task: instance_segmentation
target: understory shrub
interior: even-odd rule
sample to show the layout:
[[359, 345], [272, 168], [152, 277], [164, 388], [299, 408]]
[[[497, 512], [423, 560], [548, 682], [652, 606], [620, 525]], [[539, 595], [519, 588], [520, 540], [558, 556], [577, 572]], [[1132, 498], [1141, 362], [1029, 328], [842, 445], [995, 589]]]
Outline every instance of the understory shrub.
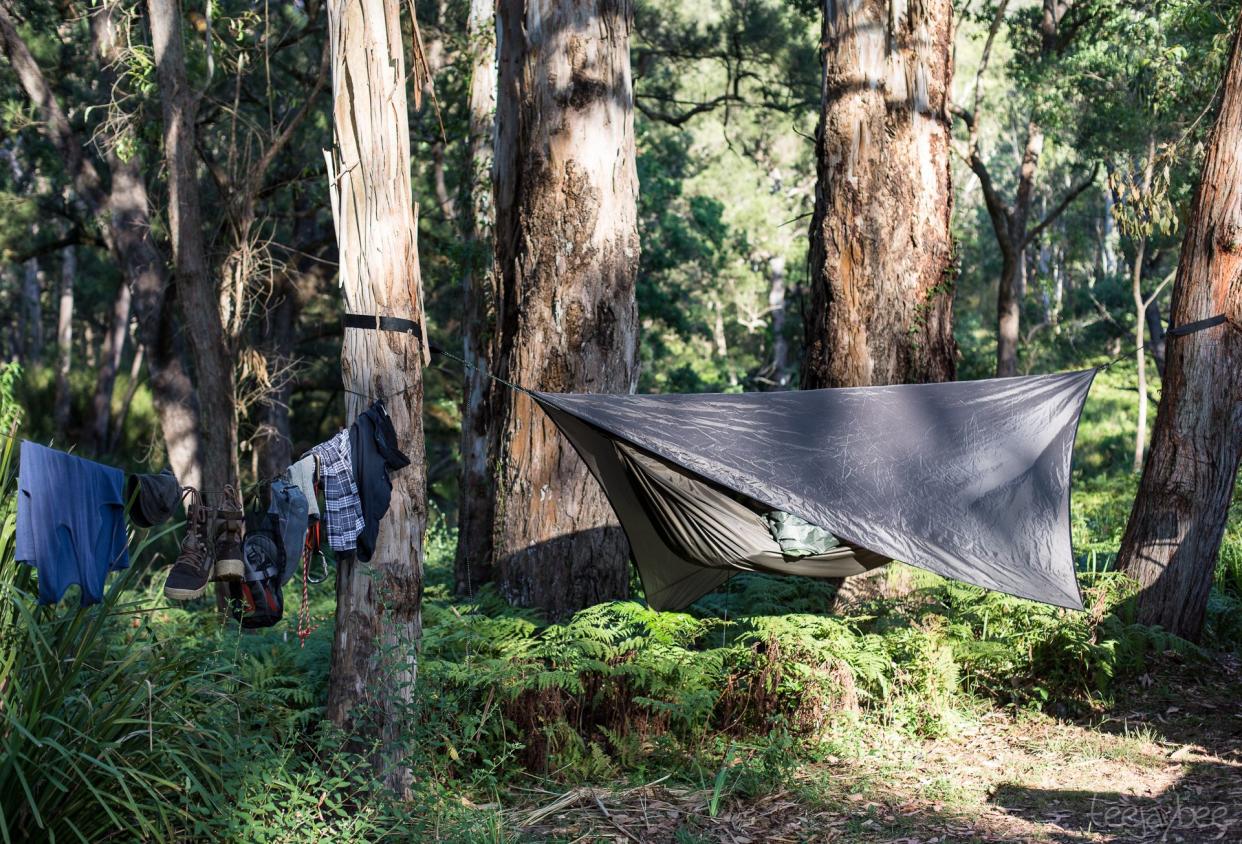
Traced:
[[72, 593], [59, 606], [39, 607], [31, 568], [16, 563], [13, 541], [15, 518], [12, 441], [6, 441], [2, 465], [4, 499], [3, 528], [0, 532], [0, 639], [4, 646], [0, 676], [0, 833], [5, 841], [70, 840], [95, 841], [118, 835], [131, 839], [172, 839], [186, 825], [193, 805], [219, 806], [223, 736], [206, 716], [219, 689], [219, 679], [153, 630], [145, 603], [125, 595], [141, 577], [142, 544], [137, 544], [132, 568], [111, 578], [103, 603], [83, 610]]
[[913, 736], [936, 736], [951, 728], [969, 693], [1003, 703], [1069, 712], [1104, 705], [1118, 681], [1144, 672], [1151, 655], [1173, 650], [1194, 658], [1198, 650], [1180, 639], [1133, 622], [1134, 583], [1119, 575], [1104, 572], [1086, 578], [1086, 613], [1071, 612], [942, 580], [900, 601], [872, 601], [860, 616], [751, 613], [748, 601], [766, 608], [799, 580], [740, 576], [727, 597], [732, 611], [726, 620], [717, 596], [691, 613], [656, 613], [634, 602], [614, 602], [583, 610], [562, 624], [543, 625], [530, 613], [513, 610], [486, 589], [469, 605], [429, 606], [420, 680], [421, 719], [446, 754], [444, 778], [464, 776], [489, 789], [500, 788], [505, 760], [516, 759], [528, 770], [575, 779], [606, 778], [656, 752], [704, 753], [725, 737], [736, 743], [780, 733], [800, 739], [823, 737], [841, 724], [864, 717]]

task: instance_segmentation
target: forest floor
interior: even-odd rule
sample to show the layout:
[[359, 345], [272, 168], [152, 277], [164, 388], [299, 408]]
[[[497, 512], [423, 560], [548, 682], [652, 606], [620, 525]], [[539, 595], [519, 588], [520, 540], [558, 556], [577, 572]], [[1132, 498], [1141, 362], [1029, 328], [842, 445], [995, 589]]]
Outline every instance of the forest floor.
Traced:
[[521, 841], [729, 842], [851, 841], [926, 844], [956, 842], [1171, 842], [1242, 841], [1242, 663], [1234, 655], [1221, 655], [1207, 667], [1168, 661], [1118, 696], [1113, 710], [1070, 721], [1036, 713], [981, 709], [937, 739], [859, 737], [850, 752], [799, 768], [782, 786], [762, 794], [732, 795], [710, 783], [703, 789], [673, 788], [662, 782], [606, 788], [577, 788], [561, 794], [535, 792], [529, 803], [505, 811], [511, 833]]

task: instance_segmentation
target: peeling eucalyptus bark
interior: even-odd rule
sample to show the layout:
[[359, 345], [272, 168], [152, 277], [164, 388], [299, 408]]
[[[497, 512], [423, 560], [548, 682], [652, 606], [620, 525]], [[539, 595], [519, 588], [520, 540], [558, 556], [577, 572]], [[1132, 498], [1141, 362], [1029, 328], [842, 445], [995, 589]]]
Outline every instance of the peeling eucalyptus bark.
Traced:
[[[526, 387], [553, 391], [630, 392], [635, 388], [637, 327], [634, 287], [639, 255], [632, 89], [628, 45], [633, 9], [629, 0], [501, 0], [499, 7], [500, 68], [497, 149], [497, 244], [499, 283], [499, 375]], [[554, 617], [627, 593], [629, 548], [604, 495], [573, 448], [524, 394], [498, 390], [494, 410], [499, 426], [494, 552], [499, 590], [515, 605], [538, 607]]]
[[[412, 464], [392, 474], [391, 507], [381, 523], [373, 559], [366, 564], [349, 557], [338, 560], [336, 622], [329, 679], [327, 714], [335, 723], [380, 740], [376, 774], [398, 793], [407, 790], [411, 775], [400, 754], [400, 739], [417, 669], [417, 650], [420, 638], [424, 535], [426, 520], [425, 457], [422, 420], [423, 368], [427, 351], [425, 335], [346, 328], [342, 348], [342, 376], [347, 395], [347, 420], [352, 421], [377, 396], [383, 396], [401, 448]], [[328, 157], [330, 194], [338, 244], [340, 283], [347, 312], [395, 316], [423, 322], [421, 278], [417, 249], [417, 210], [412, 200], [406, 82], [399, 0], [329, 0], [327, 5], [333, 102], [333, 147]]]
[[952, 203], [949, 161], [950, 122], [946, 106], [952, 77], [952, 9], [949, 0], [826, 0], [823, 9], [823, 80], [821, 121], [817, 135], [818, 180], [811, 232], [809, 302], [804, 314], [803, 388], [949, 380], [954, 377], [956, 352], [951, 321], [954, 256], [949, 227]]
[[494, 149], [497, 73], [495, 5], [491, 0], [471, 0], [468, 33], [471, 79], [469, 107], [470, 178], [466, 225], [469, 244], [468, 261], [464, 276], [463, 357], [471, 366], [464, 374], [461, 452], [462, 466], [459, 497], [458, 538], [455, 567], [456, 590], [470, 595], [478, 585], [491, 580], [492, 527], [494, 515], [492, 464], [495, 452], [490, 373], [496, 354], [497, 275], [495, 265], [492, 177]]
[[1221, 109], [1212, 134], [1181, 251], [1171, 303], [1170, 326], [1180, 326], [1220, 314], [1227, 317], [1226, 324], [1167, 340], [1165, 375], [1153, 434], [1134, 507], [1118, 553], [1118, 568], [1138, 580], [1143, 588], [1138, 600], [1139, 622], [1159, 625], [1173, 633], [1193, 640], [1199, 638], [1242, 453], [1242, 20], [1240, 16], [1224, 83]]

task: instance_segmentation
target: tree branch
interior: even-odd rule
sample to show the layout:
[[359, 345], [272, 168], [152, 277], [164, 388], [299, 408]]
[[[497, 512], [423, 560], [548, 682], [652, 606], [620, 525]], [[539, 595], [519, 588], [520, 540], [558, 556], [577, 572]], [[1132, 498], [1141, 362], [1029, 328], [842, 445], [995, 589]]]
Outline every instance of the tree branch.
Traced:
[[1175, 280], [1179, 268], [1175, 265], [1159, 284], [1145, 300], [1143, 304], [1144, 311], [1157, 299], [1164, 288]]
[[1010, 235], [1010, 210], [998, 193], [987, 169], [976, 149], [971, 152], [968, 162], [979, 181], [983, 194], [987, 211], [1000, 247], [1005, 255], [1016, 253]]
[[978, 114], [981, 98], [982, 80], [989, 62], [993, 44], [1002, 22], [1009, 0], [1001, 0], [989, 28], [981, 58], [974, 81], [971, 110], [971, 117], [967, 124], [970, 133], [968, 147], [973, 155], [978, 143], [978, 132], [974, 116]]
[[1062, 199], [1040, 222], [1029, 231], [1023, 240], [1021, 245], [1023, 249], [1033, 241], [1044, 229], [1058, 218], [1078, 196], [1094, 183], [1099, 169], [1098, 161], [1093, 167], [1089, 176], [1070, 190]]
[[[648, 118], [676, 127], [680, 127], [697, 115], [709, 112], [729, 102], [741, 102], [743, 98], [734, 94], [724, 94], [709, 100], [695, 104], [688, 110], [679, 114], [674, 114], [656, 109], [643, 105], [642, 99], [661, 99], [654, 97], [635, 97], [635, 106]], [[676, 102], [672, 100], [660, 100], [668, 102]]]
[[[975, 120], [974, 113], [966, 109], [954, 101], [950, 101], [947, 106], [949, 114], [957, 117], [962, 120], [970, 132], [974, 132]], [[968, 155], [964, 157], [968, 158]]]
[[262, 185], [264, 177], [272, 162], [287, 145], [297, 129], [313, 108], [318, 108], [317, 98], [328, 78], [330, 54], [328, 40], [324, 39], [319, 69], [311, 90], [298, 110], [285, 123], [279, 134], [272, 141], [252, 170], [247, 182], [247, 201], [252, 203]]
[[79, 140], [71, 128], [64, 111], [23, 39], [17, 31], [15, 22], [6, 4], [0, 2], [0, 51], [6, 56], [27, 96], [42, 116], [46, 135], [63, 158], [68, 172], [73, 182], [75, 192], [94, 214], [99, 214], [106, 201], [102, 188], [102, 181], [93, 163], [85, 156]]
[[62, 237], [52, 239], [28, 246], [23, 251], [6, 251], [3, 255], [4, 261], [20, 264], [32, 259], [55, 253], [67, 247], [89, 243], [96, 244], [93, 240], [83, 237], [84, 233], [76, 229]]

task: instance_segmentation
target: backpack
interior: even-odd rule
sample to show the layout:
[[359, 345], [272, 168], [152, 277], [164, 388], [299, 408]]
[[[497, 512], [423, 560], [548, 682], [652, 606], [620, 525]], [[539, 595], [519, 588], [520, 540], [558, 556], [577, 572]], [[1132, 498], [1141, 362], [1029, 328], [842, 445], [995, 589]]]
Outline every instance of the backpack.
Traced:
[[284, 564], [280, 535], [271, 514], [252, 511], [246, 515], [246, 534], [243, 543], [243, 579], [228, 586], [232, 614], [246, 630], [274, 626], [283, 616], [283, 593], [281, 583], [281, 574]]

